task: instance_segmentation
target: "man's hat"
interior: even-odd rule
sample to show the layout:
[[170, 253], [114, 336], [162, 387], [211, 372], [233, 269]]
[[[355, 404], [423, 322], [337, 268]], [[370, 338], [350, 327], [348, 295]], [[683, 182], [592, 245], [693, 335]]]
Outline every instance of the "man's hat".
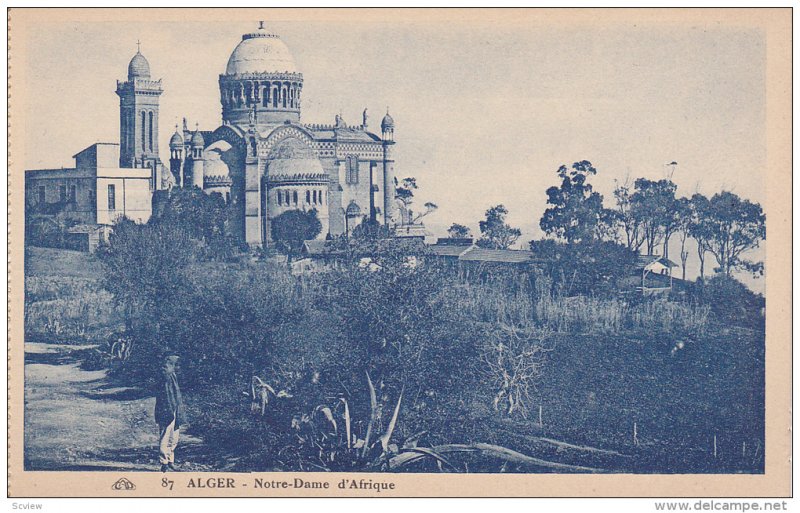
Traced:
[[179, 356], [175, 355], [168, 355], [164, 358], [164, 362], [166, 363], [170, 363], [174, 364], [178, 362]]

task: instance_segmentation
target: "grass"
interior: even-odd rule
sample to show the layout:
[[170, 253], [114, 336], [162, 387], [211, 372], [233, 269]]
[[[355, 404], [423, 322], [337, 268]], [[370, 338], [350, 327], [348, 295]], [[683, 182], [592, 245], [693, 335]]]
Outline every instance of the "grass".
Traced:
[[621, 334], [644, 331], [649, 332], [683, 334], [689, 333], [703, 334], [710, 325], [710, 310], [709, 306], [658, 299], [649, 299], [633, 302], [625, 299], [584, 296], [563, 297], [554, 295], [548, 291], [533, 291], [522, 285], [516, 291], [504, 290], [495, 284], [463, 283], [452, 293], [460, 303], [460, 308], [479, 320], [494, 323], [499, 317], [512, 318], [519, 324], [532, 322], [558, 333], [607, 334]]
[[101, 287], [102, 267], [93, 256], [82, 252], [58, 249], [29, 247], [26, 251], [25, 284], [25, 332], [27, 340], [47, 341], [51, 340], [63, 343], [82, 343], [102, 339], [118, 327], [119, 320], [111, 295]]

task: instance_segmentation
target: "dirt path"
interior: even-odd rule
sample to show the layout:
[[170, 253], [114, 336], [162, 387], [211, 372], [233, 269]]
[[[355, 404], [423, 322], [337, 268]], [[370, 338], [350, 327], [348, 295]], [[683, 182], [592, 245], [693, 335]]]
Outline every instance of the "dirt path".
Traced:
[[[80, 368], [76, 353], [92, 347], [33, 343], [25, 343], [25, 467], [29, 470], [106, 470], [149, 471], [158, 470], [157, 451], [157, 429], [153, 419], [154, 397], [144, 398], [134, 389], [110, 388], [106, 380], [106, 371], [87, 371]], [[185, 470], [208, 470], [207, 466], [193, 463], [204, 450], [200, 439], [183, 435], [176, 456], [183, 461]]]

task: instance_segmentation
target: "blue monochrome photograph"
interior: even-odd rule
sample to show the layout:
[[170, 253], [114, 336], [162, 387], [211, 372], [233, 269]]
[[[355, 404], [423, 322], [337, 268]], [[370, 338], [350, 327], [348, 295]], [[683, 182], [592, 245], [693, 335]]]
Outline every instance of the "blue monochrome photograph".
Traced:
[[767, 89], [766, 35], [756, 27], [619, 23], [471, 22], [399, 22], [386, 15], [339, 11], [340, 22], [264, 16], [265, 20], [50, 20], [25, 34], [26, 106], [24, 173], [24, 469], [28, 471], [124, 471], [119, 489], [139, 484], [137, 471], [177, 477], [182, 472], [344, 472], [377, 473], [588, 474], [761, 474], [765, 473], [765, 401]]

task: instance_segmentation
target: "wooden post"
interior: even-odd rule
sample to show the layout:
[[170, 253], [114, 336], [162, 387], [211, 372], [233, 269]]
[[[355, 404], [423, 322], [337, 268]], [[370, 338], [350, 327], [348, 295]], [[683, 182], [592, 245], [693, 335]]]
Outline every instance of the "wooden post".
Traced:
[[713, 447], [714, 457], [716, 460], [717, 456], [717, 437], [718, 436], [714, 435], [713, 440]]
[[633, 442], [635, 446], [639, 446], [638, 435], [637, 424], [635, 421], [633, 424]]
[[742, 446], [742, 457], [745, 457], [746, 455], [746, 443], [747, 442], [743, 441]]
[[538, 417], [539, 427], [541, 428], [543, 427], [542, 410], [542, 405], [539, 405], [539, 413]]

